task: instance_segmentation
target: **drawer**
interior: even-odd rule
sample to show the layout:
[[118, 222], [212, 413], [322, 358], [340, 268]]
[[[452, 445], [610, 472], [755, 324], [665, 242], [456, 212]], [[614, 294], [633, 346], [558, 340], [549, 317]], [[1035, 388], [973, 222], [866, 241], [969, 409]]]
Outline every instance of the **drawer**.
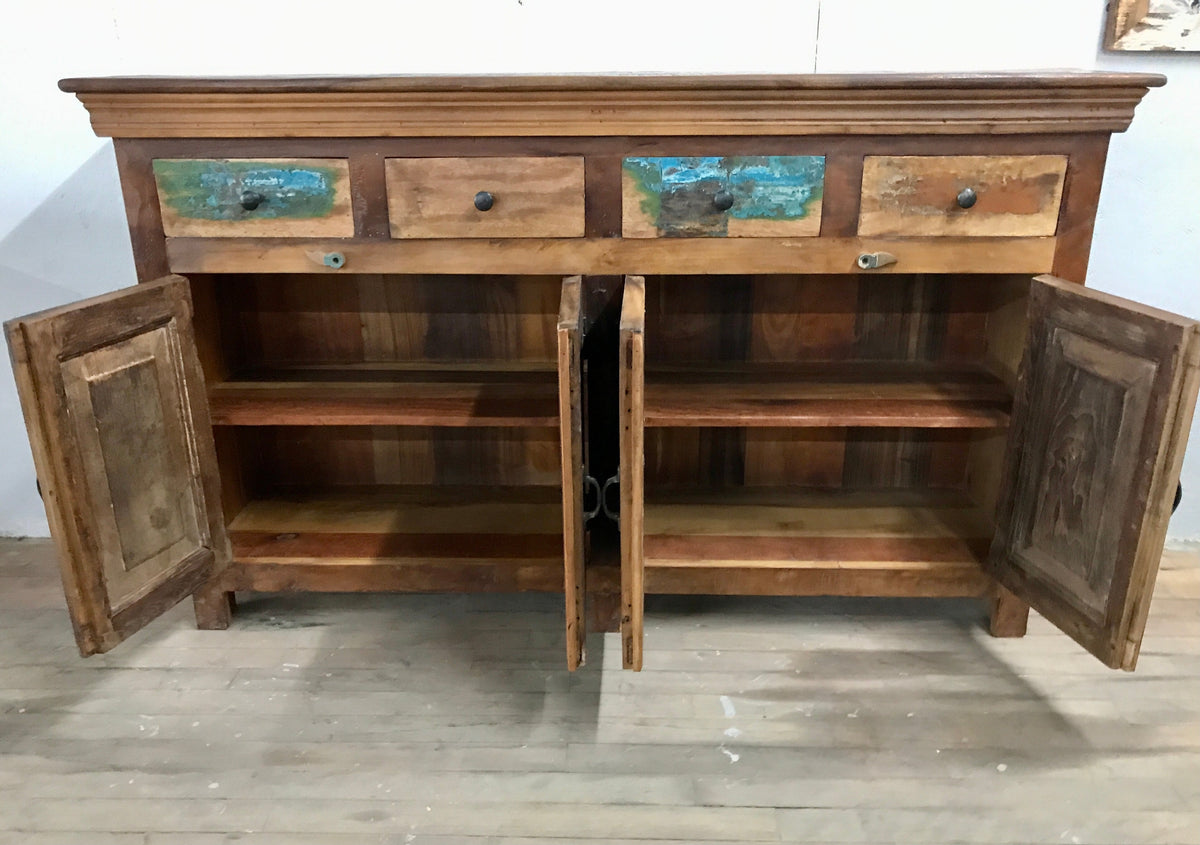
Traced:
[[169, 236], [200, 237], [353, 237], [348, 161], [339, 159], [159, 159], [152, 162], [165, 234]]
[[1042, 155], [1034, 156], [866, 156], [864, 165], [858, 234], [863, 235], [936, 236], [1051, 236], [1056, 230], [1067, 163], [1066, 156]]
[[480, 158], [398, 158], [386, 160], [386, 181], [392, 238], [571, 238], [584, 236], [584, 166], [582, 157], [488, 157]]
[[722, 156], [718, 157], [631, 157], [623, 159], [623, 236], [629, 238], [688, 237], [775, 237], [814, 236], [819, 235], [825, 164], [824, 156]]

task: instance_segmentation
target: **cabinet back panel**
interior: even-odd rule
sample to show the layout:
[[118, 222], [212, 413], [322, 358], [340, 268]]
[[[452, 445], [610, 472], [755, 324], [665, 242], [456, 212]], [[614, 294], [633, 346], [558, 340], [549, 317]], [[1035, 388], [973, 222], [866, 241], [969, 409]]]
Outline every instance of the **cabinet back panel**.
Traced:
[[647, 278], [646, 348], [647, 364], [725, 361], [786, 362], [819, 360], [982, 361], [986, 355], [988, 313], [997, 307], [1004, 287], [1001, 276], [885, 275], [805, 276], [656, 276]]
[[221, 319], [238, 335], [231, 347], [241, 351], [233, 369], [310, 364], [486, 360], [555, 361], [556, 328], [561, 288], [560, 277], [430, 276], [360, 275], [331, 278], [327, 275], [240, 275], [220, 277], [220, 299], [226, 312]]
[[[862, 361], [866, 371], [879, 361], [985, 365], [1010, 385], [1019, 364], [1029, 277], [898, 274], [856, 276], [656, 276], [646, 278], [646, 366], [753, 362]], [[711, 485], [850, 487], [966, 487], [970, 478], [972, 496], [986, 504], [994, 499], [995, 473], [990, 470], [1004, 434], [933, 428], [651, 428], [646, 431], [647, 485]]]
[[826, 488], [964, 488], [967, 483], [967, 463], [972, 444], [985, 435], [960, 429], [860, 428], [650, 428], [645, 431], [646, 487], [796, 486]]
[[282, 489], [317, 490], [349, 486], [395, 485], [560, 485], [560, 447], [557, 429], [386, 427], [382, 426], [322, 427], [263, 427], [238, 429], [242, 455], [253, 455], [254, 497]]

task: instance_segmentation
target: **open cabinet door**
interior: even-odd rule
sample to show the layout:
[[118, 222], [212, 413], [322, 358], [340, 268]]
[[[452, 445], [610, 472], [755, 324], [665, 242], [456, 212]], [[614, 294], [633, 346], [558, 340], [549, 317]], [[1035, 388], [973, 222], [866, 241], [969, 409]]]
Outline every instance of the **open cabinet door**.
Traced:
[[585, 468], [583, 419], [582, 360], [583, 317], [580, 276], [566, 278], [563, 282], [557, 331], [559, 422], [561, 451], [564, 555], [564, 581], [567, 659], [568, 669], [573, 671], [584, 663], [586, 634], [585, 613], [586, 580], [585, 521], [583, 499]]
[[1029, 331], [1016, 393], [989, 567], [994, 577], [1109, 666], [1132, 670], [1136, 664], [1196, 398], [1200, 339], [1196, 322], [1048, 276], [1034, 279], [1029, 304]]
[[644, 336], [645, 316], [645, 284], [643, 276], [625, 277], [620, 330], [619, 390], [621, 399], [621, 429], [619, 446], [621, 578], [621, 628], [623, 668], [640, 671], [643, 663], [644, 545], [644, 392], [645, 370]]
[[82, 655], [107, 651], [197, 589], [227, 563], [229, 554], [219, 500], [219, 484], [204, 382], [193, 338], [188, 280], [175, 276], [7, 322], [5, 329], [47, 515], [58, 550], [68, 607]]

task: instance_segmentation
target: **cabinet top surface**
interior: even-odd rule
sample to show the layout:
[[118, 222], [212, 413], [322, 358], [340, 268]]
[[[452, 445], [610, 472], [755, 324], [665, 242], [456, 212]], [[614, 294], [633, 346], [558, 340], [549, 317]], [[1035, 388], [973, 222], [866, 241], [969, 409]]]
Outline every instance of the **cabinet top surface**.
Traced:
[[717, 91], [806, 91], [884, 89], [987, 89], [1038, 88], [1157, 87], [1166, 83], [1164, 75], [1143, 73], [1083, 72], [1058, 71], [1033, 73], [716, 75], [650, 74], [473, 75], [301, 76], [188, 77], [184, 76], [125, 76], [64, 78], [58, 85], [65, 92], [125, 94], [154, 93], [205, 94], [437, 92], [606, 91], [700, 90]]
[[120, 77], [63, 79], [59, 88], [77, 95], [90, 112], [96, 134], [120, 138], [257, 137], [616, 136], [1002, 134], [1118, 132], [1128, 127], [1136, 105], [1150, 88], [1166, 83], [1158, 74], [1074, 72], [992, 74], [748, 75], [721, 76], [645, 75], [288, 77]]

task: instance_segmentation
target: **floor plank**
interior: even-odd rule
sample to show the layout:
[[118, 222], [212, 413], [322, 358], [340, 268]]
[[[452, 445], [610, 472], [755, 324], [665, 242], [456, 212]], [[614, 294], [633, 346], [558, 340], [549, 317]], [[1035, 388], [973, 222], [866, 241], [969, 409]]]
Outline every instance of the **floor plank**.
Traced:
[[66, 617], [52, 547], [44, 541], [0, 541], [0, 845], [350, 845], [512, 845], [757, 842], [886, 843], [1199, 843], [1200, 827], [1200, 551], [1167, 552], [1137, 673], [1109, 672], [1036, 614], [1024, 639], [992, 639], [985, 631], [980, 601], [649, 596], [644, 672], [621, 672], [617, 635], [592, 636], [589, 664], [573, 675], [564, 670], [560, 595], [245, 595], [228, 631], [198, 631], [186, 602], [109, 655], [79, 659]]

